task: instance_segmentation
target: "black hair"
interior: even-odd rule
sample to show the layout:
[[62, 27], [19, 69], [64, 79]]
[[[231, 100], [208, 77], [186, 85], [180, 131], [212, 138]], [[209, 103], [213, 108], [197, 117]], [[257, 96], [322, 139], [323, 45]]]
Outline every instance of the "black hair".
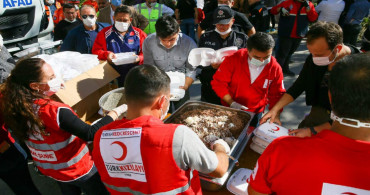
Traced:
[[147, 105], [153, 103], [154, 99], [160, 95], [170, 90], [170, 79], [168, 75], [164, 71], [153, 65], [141, 65], [133, 68], [129, 71], [125, 79], [124, 86], [126, 99], [128, 103], [133, 102], [138, 102], [144, 105]]
[[122, 13], [129, 14], [129, 17], [132, 18], [132, 14], [131, 10], [128, 6], [124, 5], [123, 6], [117, 7], [114, 13], [114, 16], [117, 16], [118, 13]]
[[311, 43], [319, 38], [324, 37], [327, 42], [328, 45], [330, 50], [333, 50], [338, 44], [342, 44], [343, 42], [343, 32], [340, 26], [339, 25], [332, 22], [324, 22], [320, 21], [313, 24], [310, 28], [310, 29], [307, 34], [307, 44], [311, 44]]
[[156, 33], [157, 36], [161, 38], [165, 38], [175, 34], [176, 33], [178, 33], [180, 28], [178, 23], [177, 22], [173, 17], [168, 15], [164, 15], [158, 19], [155, 25]]
[[247, 48], [250, 52], [253, 49], [257, 50], [261, 52], [265, 52], [270, 49], [271, 49], [275, 46], [275, 42], [272, 36], [266, 33], [262, 32], [255, 32], [257, 33], [248, 38], [247, 43]]
[[63, 11], [65, 11], [65, 9], [69, 9], [74, 8], [76, 11], [76, 7], [72, 4], [68, 3], [66, 4], [64, 4], [63, 7]]
[[329, 90], [331, 94], [331, 104], [333, 112], [339, 117], [343, 117], [357, 119], [363, 121], [370, 122], [370, 68], [369, 64], [370, 60], [370, 54], [352, 54], [354, 55], [349, 55], [338, 61], [333, 68], [330, 74], [329, 83]]

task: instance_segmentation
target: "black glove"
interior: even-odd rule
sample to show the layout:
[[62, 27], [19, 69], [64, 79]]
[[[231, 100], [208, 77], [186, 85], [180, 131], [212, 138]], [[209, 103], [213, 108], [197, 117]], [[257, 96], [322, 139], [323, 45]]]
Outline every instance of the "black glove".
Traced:
[[307, 8], [308, 6], [309, 8], [309, 2], [310, 1], [306, 0], [302, 2], [303, 6]]

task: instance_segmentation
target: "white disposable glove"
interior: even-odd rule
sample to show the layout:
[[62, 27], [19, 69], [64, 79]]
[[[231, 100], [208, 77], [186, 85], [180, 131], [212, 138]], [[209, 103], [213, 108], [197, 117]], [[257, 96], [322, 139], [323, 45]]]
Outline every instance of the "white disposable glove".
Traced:
[[119, 116], [118, 117], [120, 116], [127, 111], [127, 105], [126, 104], [122, 104], [122, 105], [117, 107], [111, 110], [115, 112], [117, 112], [115, 113]]
[[247, 110], [248, 108], [247, 107], [240, 104], [234, 101], [234, 102], [231, 103], [230, 107], [233, 108], [241, 110]]
[[289, 16], [290, 14], [288, 10], [284, 8], [281, 8], [281, 13], [282, 11], [283, 16]]
[[226, 154], [230, 154], [230, 148], [228, 144], [222, 139], [219, 139], [211, 143], [211, 147], [212, 151], [215, 144], [219, 144], [223, 146], [226, 152]]

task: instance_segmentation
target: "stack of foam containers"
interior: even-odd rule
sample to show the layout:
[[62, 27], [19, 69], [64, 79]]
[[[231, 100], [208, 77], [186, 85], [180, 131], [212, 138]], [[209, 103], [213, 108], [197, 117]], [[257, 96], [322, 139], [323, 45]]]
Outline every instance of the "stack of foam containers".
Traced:
[[289, 130], [283, 127], [273, 123], [271, 124], [267, 122], [257, 127], [254, 131], [254, 135], [256, 135], [252, 138], [252, 142], [250, 146], [251, 149], [260, 154], [264, 153], [263, 152], [270, 143], [275, 139], [279, 137], [286, 136], [288, 136]]

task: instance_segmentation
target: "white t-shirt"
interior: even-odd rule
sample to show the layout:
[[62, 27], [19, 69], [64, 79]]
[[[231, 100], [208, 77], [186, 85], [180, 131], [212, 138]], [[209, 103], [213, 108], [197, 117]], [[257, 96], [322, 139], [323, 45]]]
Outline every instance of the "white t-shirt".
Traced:
[[319, 15], [318, 21], [319, 20], [320, 21], [333, 22], [337, 24], [338, 24], [338, 22], [340, 15], [344, 9], [345, 5], [345, 2], [342, 0], [327, 0], [320, 2], [316, 7], [315, 9]]

